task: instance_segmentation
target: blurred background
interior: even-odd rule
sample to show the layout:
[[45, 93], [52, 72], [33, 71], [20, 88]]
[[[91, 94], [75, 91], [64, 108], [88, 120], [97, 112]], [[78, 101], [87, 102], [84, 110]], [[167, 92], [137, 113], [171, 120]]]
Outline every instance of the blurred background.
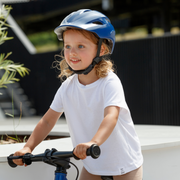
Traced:
[[127, 102], [132, 114], [133, 119], [135, 124], [177, 125], [180, 125], [180, 0], [87, 0], [10, 0], [0, 0], [1, 5], [12, 5], [11, 15], [7, 22], [13, 27], [8, 29], [8, 36], [12, 36], [15, 38], [7, 42], [0, 46], [0, 53], [6, 53], [12, 50], [11, 60], [22, 63], [30, 70], [30, 74], [19, 81], [21, 82], [13, 84], [6, 89], [2, 89], [3, 93], [0, 97], [0, 107], [4, 113], [12, 111], [12, 100], [11, 93], [13, 88], [14, 98], [14, 114], [17, 118], [20, 114], [20, 103], [22, 103], [24, 117], [29, 116], [42, 116], [48, 109], [58, 88], [62, 84], [57, 77], [59, 72], [58, 69], [52, 67], [56, 54], [59, 54], [62, 48], [62, 44], [57, 39], [54, 30], [68, 14], [79, 9], [90, 9], [97, 10], [108, 16], [116, 31], [116, 43], [113, 55], [111, 56], [116, 66], [116, 72], [122, 82], [124, 89]]

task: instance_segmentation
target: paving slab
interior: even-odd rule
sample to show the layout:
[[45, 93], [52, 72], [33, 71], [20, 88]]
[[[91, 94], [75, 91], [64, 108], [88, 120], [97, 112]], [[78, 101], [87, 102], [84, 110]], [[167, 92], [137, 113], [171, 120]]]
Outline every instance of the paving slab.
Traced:
[[[0, 122], [0, 134], [4, 134], [11, 135], [15, 134], [20, 135], [30, 135], [41, 118], [42, 117], [28, 117], [30, 118], [26, 118], [18, 119], [20, 118], [5, 119], [1, 119]], [[64, 118], [60, 118], [57, 122], [53, 129], [52, 130], [49, 135], [65, 136], [69, 136], [69, 131], [67, 126], [66, 121]]]
[[[153, 147], [154, 144], [156, 149], [159, 144], [159, 147], [163, 146], [167, 144], [172, 145], [179, 145], [180, 141], [180, 126], [176, 126], [148, 125], [135, 125], [135, 128], [138, 135], [139, 136], [142, 148], [146, 148], [149, 146]], [[11, 134], [11, 135], [15, 133], [18, 135], [31, 134], [37, 124], [41, 118], [42, 117], [28, 117], [30, 118], [26, 118], [18, 119], [20, 118], [10, 119], [11, 118], [5, 119], [1, 119], [0, 122], [0, 134]], [[65, 118], [60, 118], [52, 130], [49, 135], [65, 136], [69, 136], [69, 131]]]
[[142, 149], [143, 150], [145, 150], [161, 148], [175, 146], [179, 146], [180, 144], [180, 126], [174, 126], [156, 125], [135, 125], [135, 128], [141, 143]]

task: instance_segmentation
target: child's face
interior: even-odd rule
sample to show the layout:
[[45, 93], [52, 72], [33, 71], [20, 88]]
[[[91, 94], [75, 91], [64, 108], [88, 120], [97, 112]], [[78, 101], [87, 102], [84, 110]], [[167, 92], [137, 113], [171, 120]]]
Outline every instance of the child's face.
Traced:
[[77, 31], [73, 30], [66, 30], [64, 34], [64, 53], [66, 61], [71, 68], [75, 70], [81, 70], [86, 68], [91, 64], [93, 59], [96, 55], [97, 51], [97, 45], [92, 42], [91, 40], [87, 39], [84, 35]]

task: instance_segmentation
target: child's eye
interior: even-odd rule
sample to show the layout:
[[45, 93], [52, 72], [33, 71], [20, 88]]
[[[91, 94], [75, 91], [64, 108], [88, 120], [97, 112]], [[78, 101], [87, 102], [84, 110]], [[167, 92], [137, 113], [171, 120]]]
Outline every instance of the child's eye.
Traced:
[[70, 49], [70, 46], [68, 45], [65, 46], [66, 49]]
[[84, 48], [84, 46], [82, 45], [77, 46], [81, 49], [82, 48]]

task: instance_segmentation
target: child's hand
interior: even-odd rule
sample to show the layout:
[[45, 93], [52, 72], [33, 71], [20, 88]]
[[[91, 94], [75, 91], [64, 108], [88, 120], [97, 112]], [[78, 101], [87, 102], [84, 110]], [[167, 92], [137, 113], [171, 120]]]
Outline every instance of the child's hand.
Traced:
[[[22, 156], [26, 154], [27, 153], [31, 153], [31, 152], [30, 148], [26, 147], [24, 147], [24, 148], [16, 152], [15, 152], [13, 156]], [[21, 166], [25, 165], [26, 167], [27, 165], [23, 163], [22, 159], [14, 159], [13, 162], [18, 165]]]
[[74, 150], [74, 152], [73, 150], [74, 155], [83, 160], [84, 159], [86, 158], [86, 153], [87, 149], [91, 147], [91, 145], [95, 144], [96, 143], [89, 141], [91, 142], [86, 143], [82, 143], [77, 145]]

